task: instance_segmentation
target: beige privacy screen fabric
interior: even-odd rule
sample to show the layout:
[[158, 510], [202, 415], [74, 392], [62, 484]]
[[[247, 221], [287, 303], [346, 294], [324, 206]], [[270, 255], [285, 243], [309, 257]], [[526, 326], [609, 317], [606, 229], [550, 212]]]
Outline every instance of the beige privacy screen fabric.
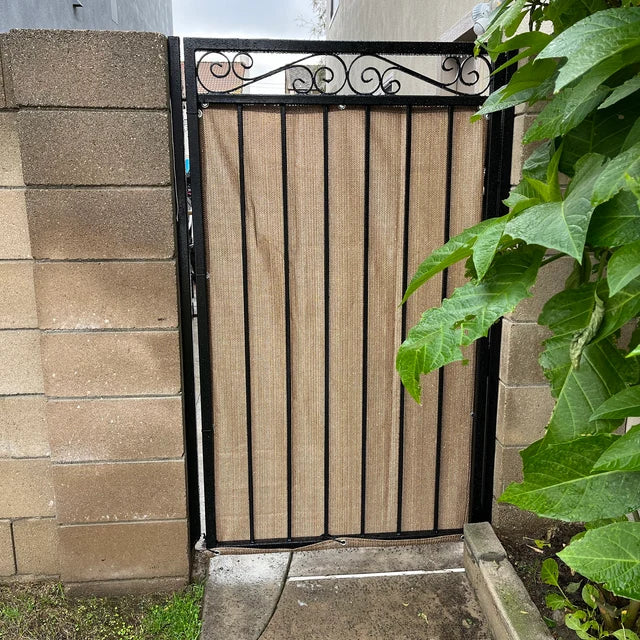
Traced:
[[[423, 379], [424, 399], [422, 407], [403, 394], [393, 362], [402, 337], [402, 297], [405, 233], [408, 251], [406, 267], [409, 279], [425, 256], [444, 242], [447, 196], [448, 109], [412, 109], [411, 144], [407, 158], [407, 117], [405, 108], [370, 108], [368, 161], [364, 107], [327, 108], [328, 166], [324, 161], [324, 119], [322, 107], [286, 107], [284, 158], [281, 107], [242, 107], [242, 155], [239, 146], [238, 108], [214, 106], [202, 111], [201, 130], [204, 211], [209, 285], [217, 538], [220, 542], [250, 539], [249, 456], [252, 468], [254, 535], [257, 540], [287, 537], [287, 397], [290, 392], [291, 440], [291, 536], [316, 537], [325, 533], [325, 485], [328, 481], [328, 534], [345, 535], [364, 533], [392, 532], [397, 529], [399, 478], [402, 483], [401, 528], [406, 531], [459, 528], [467, 514], [474, 366], [453, 365], [444, 375], [439, 483], [435, 480], [439, 373]], [[484, 125], [469, 123], [470, 109], [456, 109], [453, 113], [450, 235], [480, 220], [483, 176]], [[427, 307], [439, 304], [443, 279], [435, 277], [406, 304], [407, 328], [413, 325]], [[447, 292], [462, 283], [463, 265], [449, 270]], [[439, 490], [438, 522], [434, 522], [435, 490]], [[404, 448], [399, 448], [400, 424], [404, 428]], [[285, 244], [285, 199], [289, 232]], [[325, 174], [328, 225], [325, 230]], [[286, 280], [289, 284], [289, 313], [287, 318]], [[243, 209], [246, 258], [243, 262]], [[287, 348], [291, 373], [287, 380]], [[247, 349], [249, 366], [247, 398]]]

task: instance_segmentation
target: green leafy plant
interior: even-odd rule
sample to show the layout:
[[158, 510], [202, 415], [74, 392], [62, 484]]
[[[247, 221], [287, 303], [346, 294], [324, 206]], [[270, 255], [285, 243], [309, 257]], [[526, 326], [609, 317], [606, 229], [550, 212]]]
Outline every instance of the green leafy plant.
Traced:
[[[438, 307], [426, 310], [398, 351], [396, 365], [407, 391], [420, 402], [420, 376], [465, 357], [464, 349], [488, 333], [489, 327], [527, 298], [540, 270], [561, 258], [573, 260], [574, 268], [562, 291], [546, 301], [538, 322], [551, 330], [539, 360], [557, 403], [543, 438], [522, 452], [524, 481], [510, 485], [499, 500], [550, 518], [575, 522], [597, 522], [558, 554], [565, 563], [616, 596], [630, 599], [635, 623], [640, 592], [640, 525], [636, 513], [640, 506], [640, 425], [621, 435], [615, 433], [627, 417], [640, 416], [640, 329], [632, 330], [640, 314], [640, 1], [636, 0], [507, 0], [499, 6], [481, 44], [495, 61], [501, 53], [514, 53], [499, 69], [520, 62], [509, 82], [491, 95], [474, 118], [517, 105], [544, 105], [523, 138], [525, 143], [539, 144], [523, 166], [523, 177], [505, 202], [510, 212], [475, 225], [452, 239], [424, 260], [409, 284], [403, 301], [431, 277], [464, 259], [469, 280]], [[571, 611], [570, 623], [580, 637], [594, 637], [596, 621], [588, 609]], [[604, 619], [604, 631], [618, 637], [632, 637], [617, 621]]]
[[[557, 562], [551, 558], [547, 558], [542, 565], [540, 577], [544, 583], [555, 587], [557, 591], [548, 593], [545, 598], [546, 604], [552, 611], [565, 611], [565, 623], [567, 627], [575, 631], [577, 636], [584, 640], [596, 638], [599, 640], [612, 637], [625, 640], [640, 640], [637, 634], [628, 627], [635, 622], [634, 612], [628, 607], [620, 607], [617, 598], [600, 586], [587, 582], [580, 590], [581, 582], [573, 582], [564, 591], [559, 582], [559, 570]], [[577, 603], [568, 596], [580, 592], [581, 601]]]

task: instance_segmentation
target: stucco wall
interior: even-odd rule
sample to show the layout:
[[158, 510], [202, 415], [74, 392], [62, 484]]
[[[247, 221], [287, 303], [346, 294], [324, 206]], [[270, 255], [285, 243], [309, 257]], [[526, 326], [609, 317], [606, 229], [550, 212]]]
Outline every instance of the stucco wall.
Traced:
[[327, 39], [338, 40], [371, 40], [436, 41], [457, 22], [470, 12], [475, 2], [471, 0], [457, 0], [453, 2], [430, 2], [423, 0], [397, 0], [391, 3], [386, 0], [341, 0], [327, 31]]
[[82, 6], [74, 8], [72, 0], [0, 0], [0, 32], [12, 29], [85, 29], [146, 31], [157, 32], [172, 35], [172, 5], [170, 0], [84, 0]]

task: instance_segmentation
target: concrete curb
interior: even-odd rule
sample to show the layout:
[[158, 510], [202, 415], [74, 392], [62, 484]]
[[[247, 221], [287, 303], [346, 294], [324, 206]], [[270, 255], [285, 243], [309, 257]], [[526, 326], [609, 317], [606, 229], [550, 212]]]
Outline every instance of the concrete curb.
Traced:
[[496, 640], [551, 640], [552, 638], [539, 612], [508, 559], [505, 551], [489, 523], [476, 523], [464, 525], [464, 564], [467, 576], [475, 592], [490, 628]]

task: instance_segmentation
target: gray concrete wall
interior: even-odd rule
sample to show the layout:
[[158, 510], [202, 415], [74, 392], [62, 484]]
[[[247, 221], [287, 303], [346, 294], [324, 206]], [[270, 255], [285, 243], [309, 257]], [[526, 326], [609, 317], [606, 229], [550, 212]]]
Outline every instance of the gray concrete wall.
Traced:
[[340, 40], [436, 41], [455, 24], [472, 11], [472, 7], [476, 4], [475, 0], [456, 0], [452, 2], [430, 2], [423, 0], [396, 0], [391, 3], [386, 0], [342, 0], [327, 30], [327, 39]]
[[187, 581], [189, 570], [181, 386], [169, 129], [167, 39], [154, 33], [17, 30], [0, 37], [0, 58], [4, 64], [0, 85], [0, 296], [0, 514], [0, 575], [5, 578], [55, 576], [76, 590], [110, 593], [180, 587]]
[[0, 0], [0, 32], [12, 29], [64, 29], [146, 31], [158, 32], [168, 35], [172, 35], [172, 9], [171, 0], [81, 0], [82, 7], [73, 8], [74, 0]]

